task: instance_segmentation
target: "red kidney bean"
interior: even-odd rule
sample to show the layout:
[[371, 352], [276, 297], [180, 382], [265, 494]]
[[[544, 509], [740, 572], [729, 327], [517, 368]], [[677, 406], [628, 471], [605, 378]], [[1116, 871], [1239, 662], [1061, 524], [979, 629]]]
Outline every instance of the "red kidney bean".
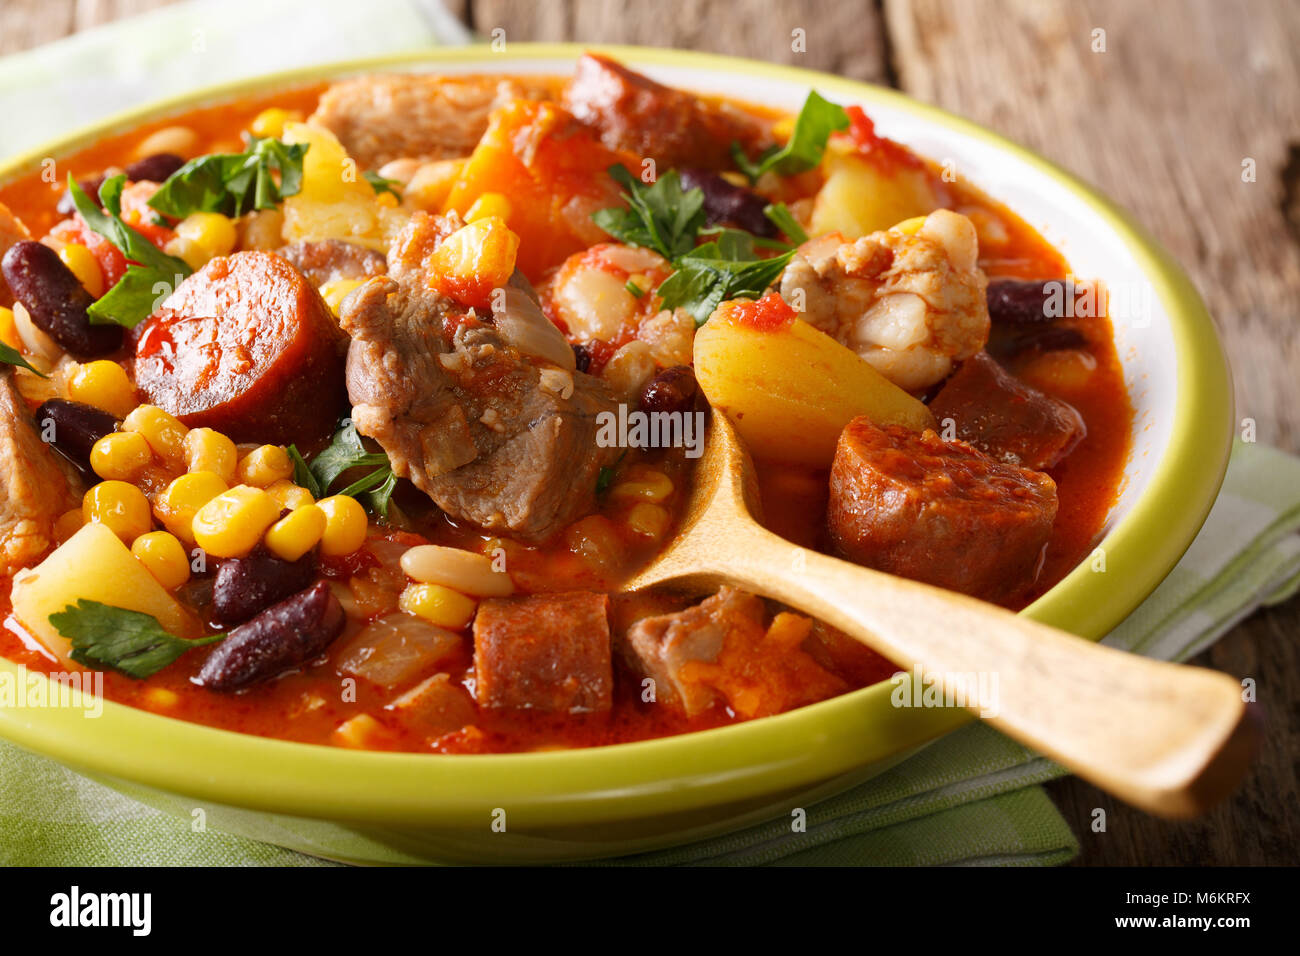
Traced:
[[1054, 310], [1073, 309], [1075, 298], [1083, 293], [1084, 289], [1067, 280], [1055, 279], [1020, 280], [1016, 279], [993, 279], [988, 284], [986, 298], [991, 321], [995, 324], [1023, 326], [1052, 324], [1067, 315], [1054, 314]]
[[0, 269], [15, 299], [27, 309], [34, 324], [65, 351], [79, 359], [101, 356], [121, 349], [124, 328], [114, 324], [91, 324], [87, 310], [94, 300], [54, 250], [37, 241], [23, 240], [10, 247], [0, 262]]
[[181, 156], [167, 152], [162, 152], [145, 157], [125, 167], [124, 173], [130, 182], [143, 181], [162, 183], [185, 164], [185, 160]]
[[693, 370], [688, 366], [675, 366], [659, 371], [647, 384], [640, 395], [639, 408], [646, 412], [669, 412], [678, 413], [690, 410], [694, 403], [698, 388]]
[[704, 211], [709, 225], [730, 224], [762, 237], [773, 238], [778, 235], [777, 229], [764, 213], [768, 200], [746, 188], [732, 184], [720, 175], [707, 170], [688, 167], [679, 170], [683, 190], [698, 188], [704, 192]]
[[235, 691], [280, 675], [316, 657], [343, 632], [347, 616], [326, 581], [320, 581], [310, 587], [263, 611], [255, 617], [231, 631], [224, 640], [217, 644], [193, 681], [197, 685], [213, 691]]
[[214, 575], [212, 611], [213, 620], [224, 627], [242, 622], [307, 586], [317, 575], [317, 558], [313, 551], [294, 562], [284, 561], [260, 546], [245, 557], [222, 560]]
[[576, 370], [585, 373], [589, 371], [592, 360], [592, 356], [590, 350], [584, 345], [580, 343], [573, 343], [571, 347], [575, 357], [575, 362]]
[[110, 414], [88, 404], [56, 398], [46, 400], [37, 408], [35, 420], [42, 437], [49, 436], [51, 446], [79, 469], [84, 476], [93, 481], [99, 481], [90, 465], [90, 453], [95, 443], [104, 436], [117, 430], [120, 425], [119, 420]]

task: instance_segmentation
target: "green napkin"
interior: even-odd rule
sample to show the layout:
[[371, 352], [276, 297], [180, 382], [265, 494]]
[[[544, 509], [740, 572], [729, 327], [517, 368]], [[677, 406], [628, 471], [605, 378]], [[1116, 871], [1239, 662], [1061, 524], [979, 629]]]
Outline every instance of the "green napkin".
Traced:
[[[467, 41], [468, 33], [434, 0], [295, 0], [271, 5], [256, 0], [191, 1], [0, 60], [0, 114], [11, 120], [3, 148], [15, 152], [127, 106], [211, 83], [302, 64]], [[609, 862], [617, 864], [792, 864], [796, 865], [1049, 864], [1065, 862], [1078, 851], [1077, 841], [1039, 784], [1066, 771], [980, 723], [949, 735], [860, 787], [808, 808], [807, 832], [793, 835], [786, 818], [701, 843]], [[1162, 659], [1181, 660], [1197, 654], [1253, 609], [1291, 597], [1300, 580], [1300, 461], [1268, 448], [1238, 444], [1219, 502], [1189, 553], [1155, 593], [1108, 638], [1106, 642]], [[322, 861], [272, 845], [214, 832], [193, 833], [188, 822], [145, 806], [44, 759], [0, 742], [0, 864], [90, 865], [323, 865]]]
[[[1078, 842], [1039, 784], [1067, 772], [983, 724], [973, 724], [942, 738], [902, 763], [854, 789], [808, 808], [807, 832], [793, 834], [788, 817], [692, 845], [605, 862], [617, 865], [811, 865], [1058, 864], [1077, 854]], [[1106, 639], [1106, 643], [1164, 659], [1181, 660], [1200, 652], [1251, 610], [1290, 598], [1300, 585], [1300, 460], [1260, 445], [1236, 444], [1222, 492], [1204, 527], [1181, 563], [1146, 601]], [[320, 865], [321, 861], [270, 845], [212, 832], [193, 833], [188, 822], [149, 808], [40, 757], [0, 743], [0, 864], [241, 864]]]

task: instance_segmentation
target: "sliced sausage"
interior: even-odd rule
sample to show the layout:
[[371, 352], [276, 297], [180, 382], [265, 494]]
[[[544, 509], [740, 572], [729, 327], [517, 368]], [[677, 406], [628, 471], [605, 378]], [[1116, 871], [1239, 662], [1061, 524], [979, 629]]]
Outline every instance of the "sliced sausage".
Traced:
[[525, 710], [557, 714], [606, 713], [612, 706], [611, 640], [608, 619], [608, 594], [590, 592], [567, 592], [485, 600], [480, 604], [474, 623], [476, 694], [480, 707], [505, 710]]
[[136, 345], [135, 380], [149, 401], [178, 416], [190, 427], [213, 427], [237, 441], [305, 443], [328, 435], [347, 404], [343, 373], [346, 341], [316, 289], [286, 259], [270, 253], [249, 251], [215, 259], [183, 282], [141, 328]]
[[1046, 474], [995, 460], [962, 441], [945, 442], [930, 429], [920, 434], [899, 426], [879, 427], [863, 416], [848, 423], [839, 440], [830, 475], [829, 531], [837, 551], [848, 559], [876, 569], [990, 600], [1006, 600], [1033, 582], [1059, 506], [1054, 481]]
[[953, 420], [956, 436], [996, 459], [1040, 470], [1052, 467], [1069, 453], [1086, 434], [1086, 425], [1081, 415], [1072, 405], [1046, 394], [1014, 377], [984, 351], [963, 362], [959, 370], [951, 376], [929, 406], [937, 421]]
[[660, 84], [608, 58], [586, 53], [578, 62], [575, 74], [564, 91], [563, 104], [579, 121], [597, 130], [606, 147], [628, 151], [639, 157], [653, 158], [662, 170], [688, 164], [712, 170], [731, 169], [730, 143], [737, 140], [747, 147], [766, 145], [766, 133], [753, 121], [732, 110], [702, 100], [693, 95]]

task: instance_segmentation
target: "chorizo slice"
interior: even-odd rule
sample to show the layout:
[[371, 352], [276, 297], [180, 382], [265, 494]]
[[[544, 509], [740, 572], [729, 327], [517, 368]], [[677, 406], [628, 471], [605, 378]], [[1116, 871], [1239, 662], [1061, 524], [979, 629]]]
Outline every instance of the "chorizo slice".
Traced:
[[1070, 404], [1048, 395], [1016, 378], [984, 351], [963, 362], [959, 370], [948, 379], [929, 406], [937, 421], [952, 420], [956, 436], [996, 459], [1038, 470], [1050, 468], [1070, 453], [1086, 434], [1086, 425], [1080, 413]]
[[662, 170], [686, 164], [712, 170], [730, 169], [734, 165], [729, 152], [732, 141], [739, 141], [747, 148], [769, 145], [770, 136], [757, 122], [735, 111], [658, 83], [606, 57], [588, 53], [579, 59], [574, 76], [564, 91], [563, 105], [582, 123], [596, 130], [607, 147], [654, 159]]
[[328, 436], [347, 403], [344, 375], [346, 340], [316, 289], [286, 259], [270, 253], [249, 251], [215, 259], [183, 282], [163, 303], [161, 309], [142, 326], [136, 343], [135, 380], [149, 401], [176, 415], [190, 427], [212, 427], [238, 441], [301, 443]]
[[1035, 580], [1059, 505], [1054, 481], [1046, 474], [994, 459], [962, 441], [945, 442], [930, 429], [919, 434], [899, 426], [879, 427], [863, 416], [852, 420], [841, 434], [831, 469], [828, 526], [835, 548], [844, 557], [862, 565], [992, 601], [1011, 599]]
[[562, 592], [482, 600], [473, 623], [476, 691], [479, 706], [496, 710], [529, 711], [556, 714], [607, 713], [612, 707], [611, 639], [608, 618], [608, 594], [589, 592]]

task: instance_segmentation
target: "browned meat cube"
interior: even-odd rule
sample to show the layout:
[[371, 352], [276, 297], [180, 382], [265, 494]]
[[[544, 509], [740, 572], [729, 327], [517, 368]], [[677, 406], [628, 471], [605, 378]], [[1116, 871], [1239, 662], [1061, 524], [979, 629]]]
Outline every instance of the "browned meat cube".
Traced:
[[299, 241], [283, 246], [276, 253], [286, 259], [318, 289], [330, 282], [342, 279], [362, 279], [387, 273], [387, 261], [385, 255], [377, 250], [339, 239], [326, 239], [310, 241]]
[[332, 131], [347, 151], [364, 168], [376, 168], [394, 159], [437, 160], [469, 156], [486, 129], [490, 112], [502, 104], [521, 98], [537, 98], [545, 92], [540, 83], [479, 77], [444, 77], [422, 74], [383, 74], [357, 77], [332, 84], [321, 97], [311, 121]]
[[962, 441], [944, 442], [930, 429], [920, 434], [899, 426], [879, 427], [863, 416], [848, 423], [839, 440], [830, 476], [829, 530], [837, 550], [849, 560], [887, 572], [990, 600], [1007, 599], [1034, 581], [1058, 508], [1055, 482], [1045, 474], [993, 459]]
[[388, 707], [408, 728], [431, 738], [436, 738], [473, 724], [477, 715], [473, 702], [463, 688], [452, 682], [448, 674], [439, 673], [423, 681], [399, 697]]
[[509, 710], [528, 710], [559, 714], [605, 713], [612, 707], [612, 668], [607, 594], [587, 592], [565, 592], [485, 600], [480, 604], [474, 624], [476, 695], [480, 707]]
[[8, 574], [34, 563], [55, 545], [54, 525], [60, 515], [78, 505], [80, 487], [51, 447], [43, 441], [15, 384], [13, 370], [5, 368], [0, 374], [0, 573]]
[[980, 352], [964, 362], [959, 370], [951, 376], [929, 406], [937, 421], [954, 420], [956, 436], [996, 459], [1038, 470], [1050, 468], [1068, 454], [1086, 434], [1086, 426], [1080, 414], [1073, 406], [1038, 390], [1014, 377], [985, 352]]
[[812, 624], [810, 619], [787, 613], [778, 614], [770, 627], [764, 625], [764, 603], [754, 595], [725, 586], [717, 594], [684, 611], [642, 619], [629, 629], [622, 643], [622, 653], [632, 668], [654, 680], [656, 702], [692, 717], [720, 702], [726, 702], [739, 716], [747, 718], [777, 713], [840, 693], [848, 686], [818, 664], [803, 648]]
[[769, 145], [768, 134], [752, 119], [722, 105], [711, 104], [691, 94], [662, 85], [603, 56], [586, 54], [579, 60], [576, 71], [564, 94], [564, 105], [581, 122], [597, 130], [606, 146], [645, 158], [653, 158], [662, 170], [685, 165], [717, 170], [733, 168], [729, 147], [734, 140], [749, 148]]

